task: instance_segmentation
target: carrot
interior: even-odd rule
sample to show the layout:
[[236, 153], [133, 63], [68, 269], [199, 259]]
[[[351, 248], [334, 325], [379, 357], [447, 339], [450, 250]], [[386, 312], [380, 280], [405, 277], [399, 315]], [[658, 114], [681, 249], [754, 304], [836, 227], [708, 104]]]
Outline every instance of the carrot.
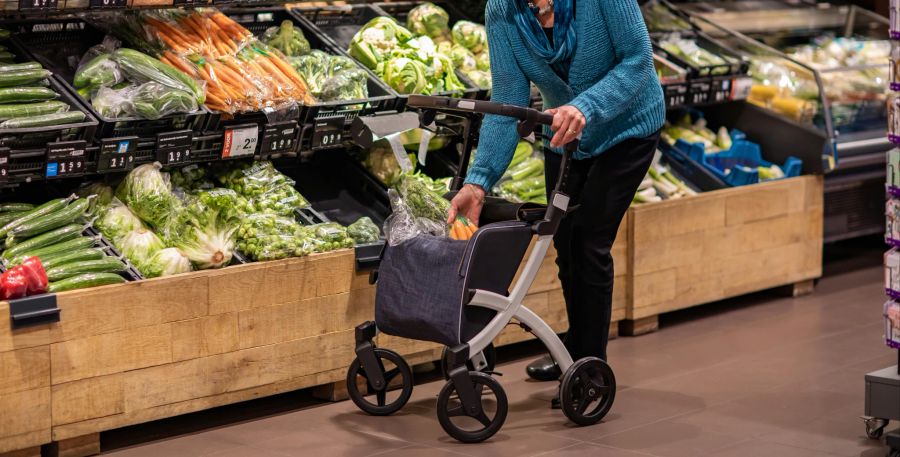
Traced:
[[461, 240], [460, 235], [458, 231], [457, 225], [454, 223], [455, 224], [451, 225], [450, 232], [450, 238], [454, 240]]
[[465, 224], [464, 227], [467, 233], [467, 239], [470, 239], [473, 235], [474, 237], [474, 231], [471, 224]]
[[456, 232], [458, 237], [457, 239], [463, 240], [467, 240], [469, 238], [468, 233], [465, 228], [461, 220], [458, 219], [453, 222], [453, 228]]

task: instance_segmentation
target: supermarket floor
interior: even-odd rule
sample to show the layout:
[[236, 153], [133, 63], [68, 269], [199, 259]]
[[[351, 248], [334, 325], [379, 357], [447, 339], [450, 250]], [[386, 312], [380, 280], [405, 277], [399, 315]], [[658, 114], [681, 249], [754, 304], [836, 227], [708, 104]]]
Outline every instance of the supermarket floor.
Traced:
[[548, 405], [557, 384], [527, 382], [522, 369], [541, 348], [530, 344], [501, 351], [500, 379], [510, 400], [510, 412], [504, 428], [489, 442], [478, 445], [460, 445], [443, 434], [434, 413], [435, 398], [442, 384], [435, 378], [417, 386], [406, 409], [391, 417], [369, 417], [359, 412], [350, 402], [317, 403], [304, 391], [105, 434], [102, 438], [104, 448], [114, 457], [163, 456], [267, 457], [286, 456], [454, 456], [555, 455], [624, 457], [737, 456], [851, 456], [880, 457], [887, 454], [882, 443], [865, 439], [862, 421], [865, 373], [895, 363], [897, 356], [882, 343], [880, 246], [870, 241], [832, 248], [827, 252], [826, 274], [813, 295], [795, 299], [764, 293], [663, 317], [661, 331], [636, 338], [618, 338], [610, 344], [610, 359], [620, 384], [612, 412], [601, 425], [576, 429]]

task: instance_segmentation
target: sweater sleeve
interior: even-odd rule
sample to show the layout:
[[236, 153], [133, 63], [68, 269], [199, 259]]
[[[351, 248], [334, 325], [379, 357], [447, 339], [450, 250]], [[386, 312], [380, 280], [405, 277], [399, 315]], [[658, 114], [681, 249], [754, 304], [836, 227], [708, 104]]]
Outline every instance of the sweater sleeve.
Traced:
[[597, 122], [604, 123], [625, 112], [642, 93], [648, 80], [655, 79], [651, 43], [637, 0], [591, 0], [596, 2], [609, 33], [612, 48], [617, 64], [597, 83], [583, 92], [570, 103], [581, 111], [589, 124]]
[[[507, 34], [511, 24], [500, 9], [499, 2], [491, 1], [487, 5], [486, 22], [492, 76], [493, 80], [491, 101], [522, 106], [527, 106], [530, 100], [530, 91], [529, 82], [520, 67], [512, 50], [510, 41]], [[476, 157], [467, 174], [466, 183], [477, 184], [489, 192], [508, 167], [519, 139], [516, 120], [507, 116], [485, 115], [482, 125]]]

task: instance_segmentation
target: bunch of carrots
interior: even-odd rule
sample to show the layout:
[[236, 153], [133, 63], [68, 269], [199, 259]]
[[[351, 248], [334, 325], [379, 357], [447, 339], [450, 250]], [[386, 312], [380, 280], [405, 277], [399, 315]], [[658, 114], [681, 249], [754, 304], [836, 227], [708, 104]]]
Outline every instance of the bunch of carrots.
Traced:
[[459, 216], [456, 219], [451, 226], [450, 235], [451, 239], [458, 240], [469, 240], [479, 228], [473, 224], [467, 218]]
[[212, 110], [230, 113], [237, 111], [257, 111], [267, 108], [276, 108], [292, 103], [311, 104], [315, 102], [303, 77], [275, 51], [256, 40], [250, 31], [214, 8], [173, 13], [164, 16], [148, 14], [143, 19], [144, 28], [162, 41], [168, 49], [159, 56], [162, 61], [195, 78], [205, 81], [207, 89], [206, 106]]

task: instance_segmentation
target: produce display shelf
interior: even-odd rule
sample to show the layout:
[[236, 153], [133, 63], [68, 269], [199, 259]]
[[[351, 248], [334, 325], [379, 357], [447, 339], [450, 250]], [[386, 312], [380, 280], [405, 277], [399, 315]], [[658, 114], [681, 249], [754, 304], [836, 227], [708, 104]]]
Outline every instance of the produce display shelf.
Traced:
[[[388, 14], [376, 6], [367, 4], [355, 4], [340, 6], [312, 7], [303, 6], [291, 9], [291, 13], [312, 23], [323, 41], [330, 41], [342, 54], [350, 56], [347, 50], [353, 37], [361, 27], [374, 18], [382, 16], [388, 16]], [[475, 98], [480, 89], [458, 72], [456, 73], [467, 88], [460, 93], [444, 92], [432, 94], [442, 96], [460, 96], [464, 98]], [[408, 95], [398, 93], [399, 101], [396, 110], [402, 110], [405, 106]]]
[[[309, 106], [301, 106], [298, 123], [302, 127], [309, 125], [300, 139], [302, 149], [330, 149], [342, 146], [349, 137], [349, 125], [357, 117], [392, 111], [396, 108], [397, 94], [367, 68], [357, 63], [359, 67], [368, 73], [367, 85], [368, 97], [364, 99], [324, 102]], [[264, 33], [268, 28], [280, 25], [285, 20], [290, 20], [304, 35], [313, 49], [321, 50], [334, 55], [345, 55], [333, 43], [325, 40], [314, 30], [314, 26], [307, 21], [292, 15], [285, 8], [259, 7], [242, 7], [223, 9], [224, 13], [258, 36]]]
[[[377, 2], [372, 5], [381, 10], [398, 21], [402, 25], [406, 26], [409, 13], [412, 9], [422, 4], [422, 1], [397, 1], [393, 2]], [[448, 13], [449, 19], [449, 26], [452, 27], [457, 21], [466, 20], [483, 24], [483, 19], [474, 19], [462, 11], [450, 1], [439, 0], [430, 2], [442, 8]], [[459, 71], [456, 72], [467, 86], [478, 88], [474, 98], [480, 100], [490, 100], [490, 89], [480, 87], [472, 82], [466, 75]]]
[[81, 20], [62, 19], [23, 23], [17, 26], [12, 39], [15, 46], [22, 49], [29, 57], [53, 72], [59, 82], [71, 96], [77, 97], [99, 123], [92, 141], [97, 142], [127, 137], [137, 137], [140, 147], [135, 151], [138, 155], [153, 151], [156, 147], [157, 135], [184, 130], [199, 131], [207, 122], [208, 111], [202, 105], [196, 112], [171, 114], [155, 120], [132, 118], [113, 119], [105, 117], [95, 110], [90, 101], [81, 97], [72, 85], [77, 65], [81, 58], [90, 48], [103, 42], [106, 33]]
[[[307, 214], [300, 217], [307, 219], [307, 223], [334, 222], [347, 226], [362, 217], [369, 217], [377, 226], [382, 227], [391, 210], [386, 187], [366, 170], [345, 149], [325, 154], [316, 154], [303, 163], [279, 165], [279, 169], [297, 182], [296, 187], [311, 204], [311, 213], [306, 209]], [[356, 246], [357, 269], [373, 267], [377, 265], [383, 243], [383, 239], [372, 243]]]

